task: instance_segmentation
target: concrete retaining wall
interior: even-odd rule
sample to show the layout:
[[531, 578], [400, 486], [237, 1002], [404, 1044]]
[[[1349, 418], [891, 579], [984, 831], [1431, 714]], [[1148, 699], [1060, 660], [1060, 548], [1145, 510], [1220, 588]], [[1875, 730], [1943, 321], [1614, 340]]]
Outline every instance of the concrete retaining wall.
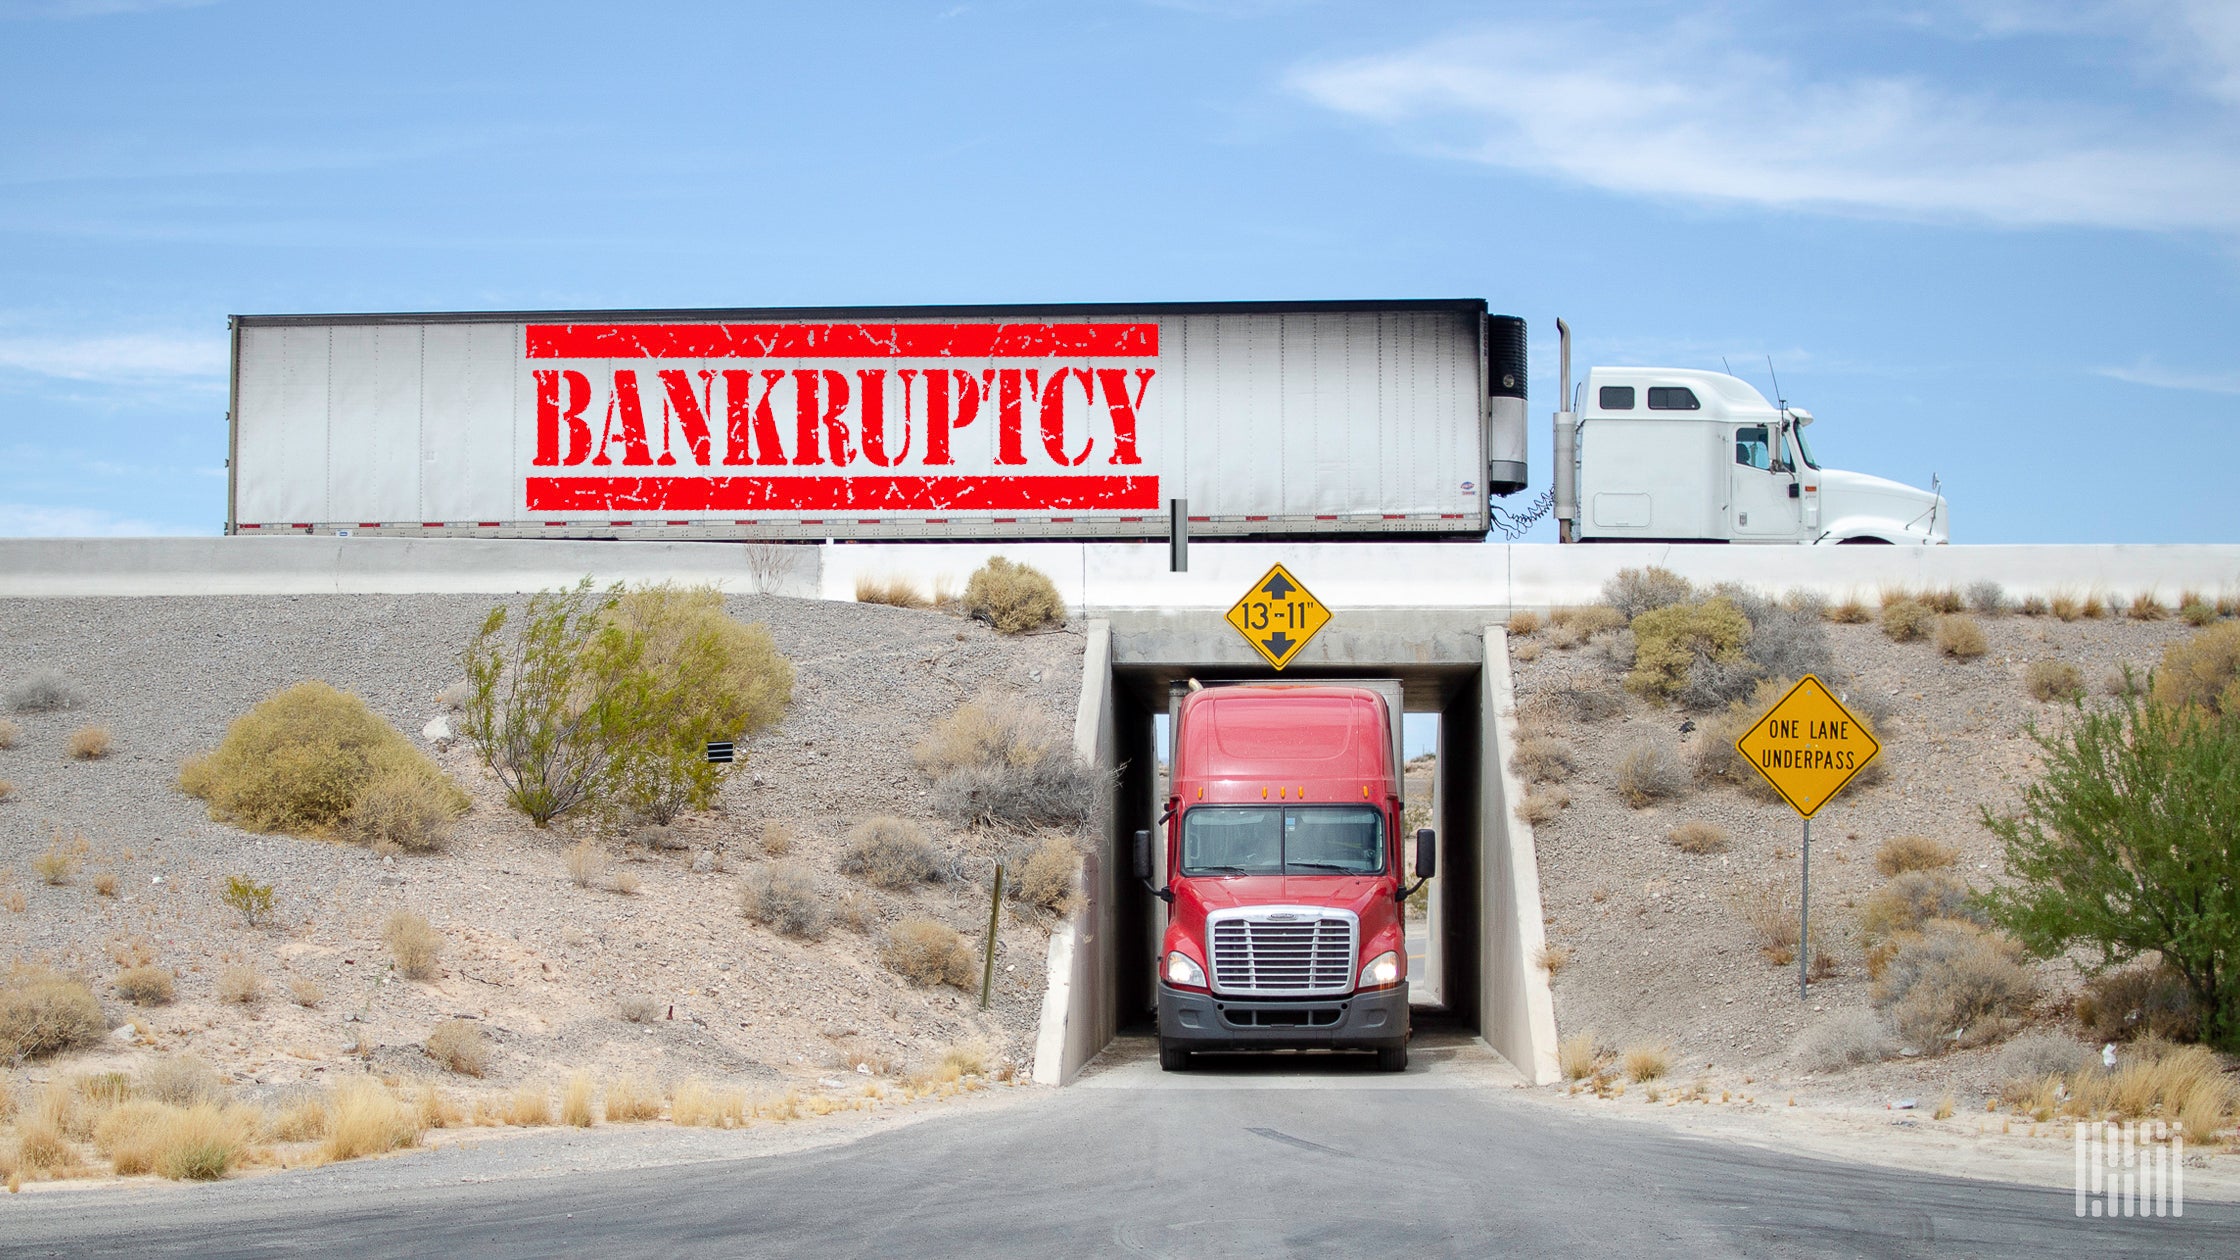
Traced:
[[[1110, 983], [1117, 969], [1117, 880], [1128, 876], [1121, 838], [1115, 834], [1115, 808], [1107, 793], [1088, 829], [1094, 843], [1084, 860], [1076, 911], [1054, 932], [1049, 946], [1046, 992], [1038, 1032], [1032, 1075], [1037, 1084], [1064, 1085], [1116, 1035], [1118, 998]], [[1074, 733], [1075, 753], [1104, 775], [1116, 772], [1119, 760], [1112, 690], [1111, 627], [1099, 619], [1088, 623], [1081, 690]]]
[[1533, 1083], [1548, 1084], [1559, 1079], [1558, 1042], [1549, 974], [1539, 963], [1546, 937], [1533, 827], [1515, 812], [1525, 784], [1509, 765], [1517, 717], [1505, 630], [1498, 625], [1485, 628], [1482, 709], [1486, 737], [1481, 740], [1482, 863], [1479, 1018], [1485, 1039]]

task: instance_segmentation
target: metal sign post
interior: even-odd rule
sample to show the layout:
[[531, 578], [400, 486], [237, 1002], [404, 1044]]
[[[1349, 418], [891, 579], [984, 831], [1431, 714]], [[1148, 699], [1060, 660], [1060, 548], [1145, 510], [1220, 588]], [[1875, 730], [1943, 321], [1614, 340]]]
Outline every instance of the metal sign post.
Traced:
[[1734, 742], [1737, 753], [1756, 769], [1803, 819], [1800, 937], [1798, 948], [1800, 1001], [1809, 993], [1809, 918], [1810, 824], [1813, 816], [1879, 754], [1879, 741], [1815, 676], [1806, 675], [1750, 729]]

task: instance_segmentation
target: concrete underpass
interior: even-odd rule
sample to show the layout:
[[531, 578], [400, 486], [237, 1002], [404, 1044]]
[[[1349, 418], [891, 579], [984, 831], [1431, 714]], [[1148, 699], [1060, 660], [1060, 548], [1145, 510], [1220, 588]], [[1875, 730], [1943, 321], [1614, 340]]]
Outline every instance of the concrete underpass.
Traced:
[[1513, 816], [1518, 786], [1506, 770], [1503, 731], [1513, 712], [1504, 633], [1484, 610], [1386, 610], [1352, 615], [1323, 631], [1281, 676], [1268, 669], [1224, 623], [1199, 613], [1117, 610], [1091, 622], [1076, 748], [1116, 778], [1110, 806], [1096, 824], [1080, 913], [1052, 942], [1051, 988], [1035, 1065], [1038, 1080], [1063, 1084], [1118, 1037], [1151, 1033], [1155, 958], [1165, 908], [1129, 874], [1132, 836], [1139, 829], [1156, 831], [1160, 804], [1155, 736], [1175, 684], [1277, 678], [1287, 681], [1390, 679], [1400, 683], [1407, 713], [1439, 716], [1433, 816], [1440, 852], [1422, 963], [1411, 971], [1418, 1037], [1481, 1039], [1531, 1081], [1552, 1081], [1556, 1070], [1552, 998], [1537, 959], [1544, 937], [1530, 827]]

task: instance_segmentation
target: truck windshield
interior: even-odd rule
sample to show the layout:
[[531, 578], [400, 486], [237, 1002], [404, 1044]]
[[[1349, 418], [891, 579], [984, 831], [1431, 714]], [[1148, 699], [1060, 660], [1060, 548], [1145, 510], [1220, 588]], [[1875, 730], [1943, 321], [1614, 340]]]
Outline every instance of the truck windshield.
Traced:
[[1816, 469], [1821, 468], [1806, 439], [1805, 426], [1797, 423], [1789, 428], [1799, 455], [1806, 466]]
[[1183, 875], [1378, 874], [1384, 869], [1384, 831], [1382, 813], [1371, 806], [1202, 806], [1184, 814], [1181, 865]]

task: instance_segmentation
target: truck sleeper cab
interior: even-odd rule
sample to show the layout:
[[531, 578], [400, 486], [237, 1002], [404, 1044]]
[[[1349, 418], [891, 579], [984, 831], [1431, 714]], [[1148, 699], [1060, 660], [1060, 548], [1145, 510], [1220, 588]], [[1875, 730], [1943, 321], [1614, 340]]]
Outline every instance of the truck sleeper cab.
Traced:
[[[1402, 920], [1404, 877], [1396, 711], [1377, 690], [1343, 686], [1232, 685], [1185, 696], [1175, 723], [1172, 786], [1160, 841], [1168, 883], [1154, 892], [1170, 906], [1158, 960], [1158, 1024], [1162, 1068], [1180, 1071], [1198, 1051], [1313, 1049], [1374, 1051], [1381, 1070], [1405, 1069], [1409, 1030], [1407, 951]], [[1150, 832], [1137, 833], [1136, 872], [1149, 883], [1152, 873]], [[1417, 876], [1428, 879], [1434, 860], [1430, 831], [1418, 837]]]

